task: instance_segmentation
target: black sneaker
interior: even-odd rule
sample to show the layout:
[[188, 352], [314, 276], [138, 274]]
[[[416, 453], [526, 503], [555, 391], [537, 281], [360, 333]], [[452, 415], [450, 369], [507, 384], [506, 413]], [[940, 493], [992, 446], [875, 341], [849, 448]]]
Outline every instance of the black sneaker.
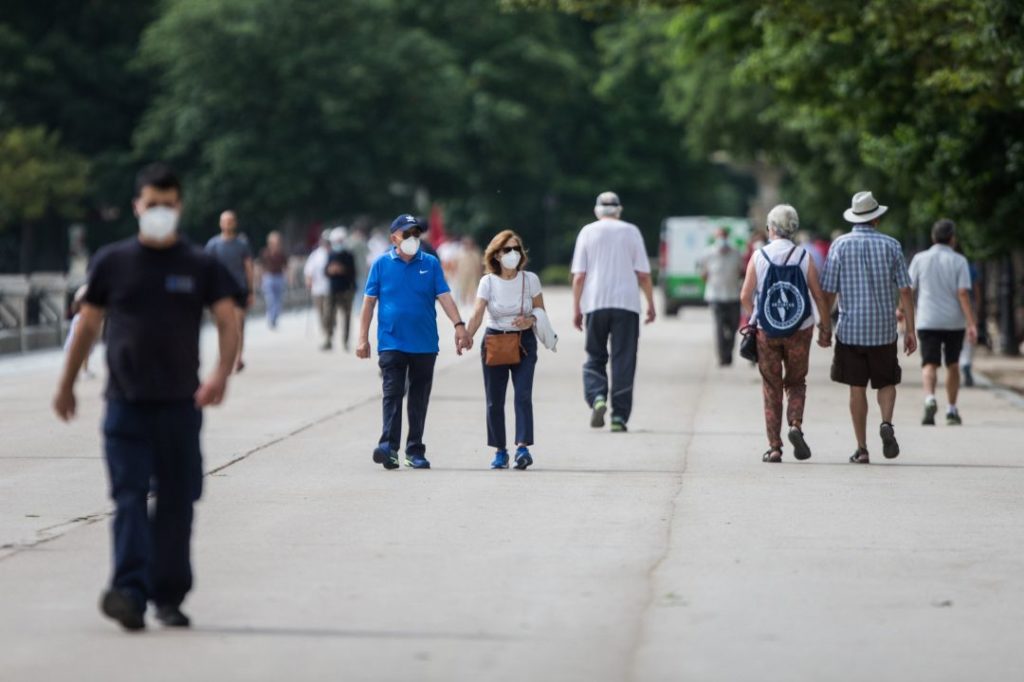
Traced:
[[810, 458], [812, 453], [804, 438], [804, 435], [799, 427], [791, 427], [788, 433], [789, 440], [794, 447], [794, 457], [798, 460], [805, 460]]
[[101, 597], [100, 608], [103, 614], [116, 621], [127, 631], [136, 631], [145, 629], [144, 610], [133, 596], [125, 590], [111, 588], [104, 592]]
[[946, 413], [946, 424], [949, 426], [953, 426], [962, 425], [962, 420], [958, 412], [954, 410]]
[[925, 402], [924, 412], [922, 420], [922, 425], [935, 425], [935, 416], [937, 412], [937, 402], [929, 400]]
[[883, 455], [888, 459], [896, 458], [900, 453], [900, 449], [894, 434], [894, 429], [892, 424], [888, 422], [883, 422], [880, 427], [880, 435], [883, 442]]
[[397, 453], [383, 446], [379, 446], [374, 449], [372, 457], [375, 463], [382, 464], [385, 469], [390, 470], [396, 469], [400, 466]]
[[849, 459], [849, 463], [862, 464], [870, 464], [869, 455], [867, 448], [859, 447]]
[[607, 402], [603, 397], [599, 397], [594, 400], [592, 407], [592, 411], [590, 425], [593, 428], [602, 428], [605, 424], [605, 416], [607, 409]]
[[190, 620], [188, 616], [181, 611], [179, 606], [163, 605], [165, 606], [157, 606], [156, 611], [156, 616], [157, 620], [167, 627], [174, 627], [185, 628], [190, 627]]

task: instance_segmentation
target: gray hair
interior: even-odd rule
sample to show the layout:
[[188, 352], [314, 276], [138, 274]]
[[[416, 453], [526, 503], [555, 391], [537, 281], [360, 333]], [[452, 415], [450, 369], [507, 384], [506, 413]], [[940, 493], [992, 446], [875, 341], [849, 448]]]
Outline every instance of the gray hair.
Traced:
[[767, 225], [769, 230], [774, 232], [781, 237], [788, 238], [794, 235], [799, 229], [799, 218], [796, 210], [793, 206], [786, 204], [780, 204], [772, 208], [767, 217]]
[[594, 210], [595, 216], [599, 218], [606, 217], [614, 217], [618, 218], [621, 215], [622, 209], [621, 203], [617, 194], [609, 190], [598, 195]]

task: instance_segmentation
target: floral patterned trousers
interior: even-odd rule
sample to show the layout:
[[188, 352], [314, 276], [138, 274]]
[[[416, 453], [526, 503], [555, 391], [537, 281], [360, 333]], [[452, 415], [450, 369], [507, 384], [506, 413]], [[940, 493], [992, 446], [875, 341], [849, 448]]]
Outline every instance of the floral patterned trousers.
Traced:
[[810, 346], [813, 334], [813, 326], [798, 331], [788, 337], [768, 338], [762, 329], [757, 332], [758, 365], [763, 381], [763, 398], [766, 430], [770, 447], [782, 450], [781, 427], [784, 388], [788, 401], [786, 414], [789, 426], [803, 420], [806, 392], [806, 376], [808, 372]]

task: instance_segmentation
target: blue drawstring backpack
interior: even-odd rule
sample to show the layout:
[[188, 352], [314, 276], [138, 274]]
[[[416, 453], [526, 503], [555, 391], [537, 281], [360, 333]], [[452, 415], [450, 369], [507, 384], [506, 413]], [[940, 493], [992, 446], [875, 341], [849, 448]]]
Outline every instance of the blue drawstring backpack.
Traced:
[[807, 282], [800, 264], [807, 254], [805, 249], [796, 264], [789, 264], [789, 260], [796, 247], [795, 245], [787, 255], [782, 264], [774, 264], [762, 248], [760, 252], [768, 264], [768, 268], [758, 301], [757, 324], [769, 338], [788, 337], [794, 333], [812, 312]]

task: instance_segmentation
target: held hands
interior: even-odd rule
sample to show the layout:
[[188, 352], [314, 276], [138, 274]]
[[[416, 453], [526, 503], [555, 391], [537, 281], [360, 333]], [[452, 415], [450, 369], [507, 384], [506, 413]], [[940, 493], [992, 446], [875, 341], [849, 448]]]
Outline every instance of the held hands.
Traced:
[[461, 356], [464, 350], [467, 351], [471, 349], [473, 345], [473, 338], [462, 324], [455, 329], [455, 344], [457, 354]]
[[819, 331], [817, 343], [820, 347], [825, 348], [832, 346], [832, 331], [830, 327], [823, 327], [819, 325], [818, 330]]
[[203, 408], [212, 405], [217, 405], [221, 404], [226, 394], [227, 382], [227, 376], [216, 371], [200, 386], [194, 395], [195, 404], [197, 408]]
[[360, 339], [357, 344], [355, 353], [357, 358], [363, 359], [367, 359], [370, 357], [371, 349], [368, 339]]

